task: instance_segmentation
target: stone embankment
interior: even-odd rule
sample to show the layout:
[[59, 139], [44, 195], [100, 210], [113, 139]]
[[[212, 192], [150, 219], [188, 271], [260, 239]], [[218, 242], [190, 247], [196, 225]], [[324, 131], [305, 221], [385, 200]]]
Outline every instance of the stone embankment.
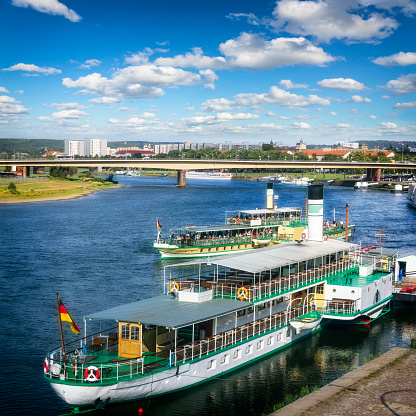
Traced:
[[318, 390], [302, 398], [271, 414], [270, 416], [381, 416], [386, 415], [407, 416], [416, 415], [416, 353], [414, 349], [400, 348], [396, 347], [358, 368], [348, 373]]

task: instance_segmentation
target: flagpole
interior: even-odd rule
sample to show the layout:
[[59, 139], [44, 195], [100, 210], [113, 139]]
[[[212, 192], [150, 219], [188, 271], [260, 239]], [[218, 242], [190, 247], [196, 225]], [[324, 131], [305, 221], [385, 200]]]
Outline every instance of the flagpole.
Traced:
[[59, 293], [60, 292], [56, 292], [57, 296], [58, 308], [59, 319], [60, 323], [60, 327], [62, 343], [63, 354], [63, 358], [64, 364], [66, 359], [65, 354], [65, 349], [63, 332], [61, 316], [60, 310]]
[[157, 242], [161, 241], [160, 240], [160, 231], [158, 217], [157, 219]]

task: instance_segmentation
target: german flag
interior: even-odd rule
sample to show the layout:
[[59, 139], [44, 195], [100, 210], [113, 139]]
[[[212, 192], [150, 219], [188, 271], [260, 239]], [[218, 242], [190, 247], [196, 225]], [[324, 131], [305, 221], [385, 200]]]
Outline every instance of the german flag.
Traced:
[[78, 327], [74, 322], [72, 318], [68, 312], [66, 308], [63, 304], [61, 300], [59, 298], [59, 308], [60, 320], [63, 322], [69, 322], [71, 326], [71, 330], [76, 334], [78, 334], [80, 333], [80, 329]]
[[157, 225], [159, 232], [161, 229], [162, 228], [160, 223], [158, 219], [157, 220]]

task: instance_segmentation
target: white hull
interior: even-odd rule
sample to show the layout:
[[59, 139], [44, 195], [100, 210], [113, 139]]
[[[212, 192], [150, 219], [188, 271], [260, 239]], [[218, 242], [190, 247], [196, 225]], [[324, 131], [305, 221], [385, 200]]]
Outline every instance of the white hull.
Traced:
[[251, 248], [249, 249], [239, 249], [219, 252], [201, 253], [194, 254], [186, 253], [171, 253], [165, 252], [158, 250], [161, 254], [161, 259], [187, 258], [196, 258], [220, 256], [232, 254], [254, 250], [255, 249]]
[[191, 179], [212, 180], [232, 180], [232, 174], [223, 173], [199, 172], [186, 172], [186, 179]]
[[82, 386], [77, 386], [62, 384], [58, 381], [50, 383], [58, 395], [65, 401], [74, 406], [93, 406], [96, 399], [105, 400], [110, 398], [109, 403], [117, 403], [129, 401], [135, 401], [170, 393], [202, 383], [254, 361], [269, 354], [273, 353], [296, 340], [312, 333], [314, 330], [305, 330], [298, 334], [292, 329], [284, 327], [221, 352], [212, 354], [190, 364], [186, 363], [164, 371], [136, 379], [105, 386], [96, 386], [92, 384], [86, 384]]

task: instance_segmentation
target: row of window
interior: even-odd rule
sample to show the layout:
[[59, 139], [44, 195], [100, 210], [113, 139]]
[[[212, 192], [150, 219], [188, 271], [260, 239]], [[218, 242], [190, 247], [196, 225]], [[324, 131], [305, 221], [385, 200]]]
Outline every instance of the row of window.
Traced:
[[[201, 254], [203, 252], [210, 252], [214, 250], [215, 248], [215, 251], [220, 251], [221, 247], [214, 247], [206, 249], [201, 248], [200, 250]], [[228, 250], [234, 250], [234, 246], [224, 246], [222, 247], [223, 251]], [[248, 245], [246, 244], [242, 244], [244, 245], [239, 245], [235, 246], [236, 249], [247, 248], [248, 248]]]
[[[245, 356], [252, 354], [254, 350], [254, 344], [250, 344], [245, 347]], [[220, 365], [228, 364], [230, 359], [230, 354], [224, 354], [221, 358]], [[212, 370], [216, 368], [217, 359], [213, 359], [208, 362], [207, 367], [208, 370]], [[240, 359], [242, 356], [242, 349], [236, 349], [233, 354], [233, 359], [236, 360]], [[265, 340], [259, 340], [256, 344], [256, 350], [262, 350], [264, 347]], [[273, 346], [275, 341], [274, 336], [270, 336], [267, 340], [267, 346]], [[276, 337], [277, 342], [281, 342], [283, 335], [281, 331]], [[288, 329], [287, 336], [290, 337], [290, 329]]]

